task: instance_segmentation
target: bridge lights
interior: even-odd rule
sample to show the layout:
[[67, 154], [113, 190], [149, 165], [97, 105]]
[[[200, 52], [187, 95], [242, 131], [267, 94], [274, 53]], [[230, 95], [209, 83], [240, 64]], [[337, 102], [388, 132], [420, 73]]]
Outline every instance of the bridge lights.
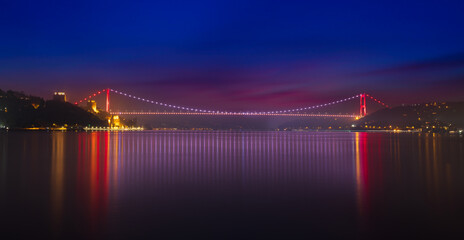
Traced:
[[366, 94], [361, 94], [360, 99], [360, 116], [366, 116], [367, 112], [366, 105]]
[[[383, 106], [388, 107], [388, 106], [379, 100], [369, 95], [364, 93], [360, 94], [347, 98], [335, 101], [329, 103], [311, 106], [299, 108], [291, 109], [276, 111], [266, 111], [258, 112], [260, 111], [252, 112], [232, 112], [212, 110], [206, 110], [173, 105], [168, 104], [159, 102], [152, 101], [147, 99], [141, 98], [108, 88], [109, 89], [103, 89], [102, 92], [106, 91], [108, 96], [109, 91], [110, 91], [141, 101], [175, 109], [193, 111], [187, 114], [195, 114], [202, 113], [200, 114], [229, 115], [268, 115], [281, 114], [297, 116], [305, 116], [300, 111], [319, 108], [336, 104], [348, 101], [359, 97], [363, 100], [360, 102], [360, 113], [366, 109], [365, 101], [365, 97], [368, 96], [373, 100]], [[109, 100], [107, 103], [109, 111]], [[137, 114], [137, 112], [132, 112], [132, 114]], [[328, 116], [330, 115], [325, 115], [317, 114], [323, 116]], [[92, 98], [91, 94], [88, 99]], [[96, 92], [93, 96], [97, 96]], [[101, 90], [97, 93], [100, 94]], [[332, 116], [338, 116], [337, 114]], [[87, 100], [87, 98], [84, 99]]]

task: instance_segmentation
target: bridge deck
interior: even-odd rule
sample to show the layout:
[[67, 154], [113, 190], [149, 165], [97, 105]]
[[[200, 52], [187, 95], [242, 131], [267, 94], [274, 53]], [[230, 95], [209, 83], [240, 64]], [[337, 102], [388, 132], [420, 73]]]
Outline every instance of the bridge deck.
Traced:
[[321, 117], [342, 118], [359, 118], [359, 115], [341, 114], [317, 114], [295, 113], [251, 113], [229, 112], [210, 113], [200, 112], [110, 112], [110, 114], [115, 115], [199, 115], [214, 116], [212, 115], [221, 116], [272, 116], [295, 117]]

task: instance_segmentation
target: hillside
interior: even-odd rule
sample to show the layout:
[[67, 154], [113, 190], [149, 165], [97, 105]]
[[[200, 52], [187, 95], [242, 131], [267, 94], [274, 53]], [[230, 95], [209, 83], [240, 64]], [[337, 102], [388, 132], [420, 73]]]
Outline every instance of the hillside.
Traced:
[[67, 126], [72, 127], [95, 126], [104, 126], [108, 125], [105, 121], [79, 107], [73, 105], [69, 103], [50, 100], [45, 102], [42, 98], [26, 95], [20, 92], [9, 91], [5, 92], [0, 90], [0, 126], [12, 128], [49, 127], [58, 127]]
[[421, 129], [424, 131], [444, 131], [460, 129], [464, 128], [464, 102], [435, 103], [428, 103], [405, 106], [400, 106], [389, 109], [383, 109], [373, 113], [355, 122], [356, 127], [365, 129], [368, 128], [393, 129]]

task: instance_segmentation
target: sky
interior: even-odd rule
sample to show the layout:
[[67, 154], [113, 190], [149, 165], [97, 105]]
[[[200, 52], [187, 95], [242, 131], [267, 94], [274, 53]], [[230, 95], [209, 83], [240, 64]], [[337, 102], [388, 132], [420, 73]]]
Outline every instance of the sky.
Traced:
[[56, 90], [65, 91], [71, 102], [103, 88], [111, 88], [155, 100], [201, 108], [242, 109], [273, 109], [305, 106], [352, 96], [365, 91], [391, 105], [439, 100], [453, 101], [464, 100], [464, 1], [244, 1], [238, 0], [224, 1], [28, 1], [2, 1], [0, 9], [0, 90], [12, 89], [47, 98]]

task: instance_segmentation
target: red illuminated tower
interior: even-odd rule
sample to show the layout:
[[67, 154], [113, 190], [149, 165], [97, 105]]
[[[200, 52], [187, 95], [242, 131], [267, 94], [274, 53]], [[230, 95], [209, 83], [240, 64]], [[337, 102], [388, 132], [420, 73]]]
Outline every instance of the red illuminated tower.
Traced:
[[364, 93], [363, 92], [360, 96], [360, 116], [364, 117], [365, 116], [367, 115], [366, 100], [366, 94]]
[[109, 108], [110, 104], [109, 99], [109, 95], [110, 89], [106, 89], [106, 112], [109, 112]]

